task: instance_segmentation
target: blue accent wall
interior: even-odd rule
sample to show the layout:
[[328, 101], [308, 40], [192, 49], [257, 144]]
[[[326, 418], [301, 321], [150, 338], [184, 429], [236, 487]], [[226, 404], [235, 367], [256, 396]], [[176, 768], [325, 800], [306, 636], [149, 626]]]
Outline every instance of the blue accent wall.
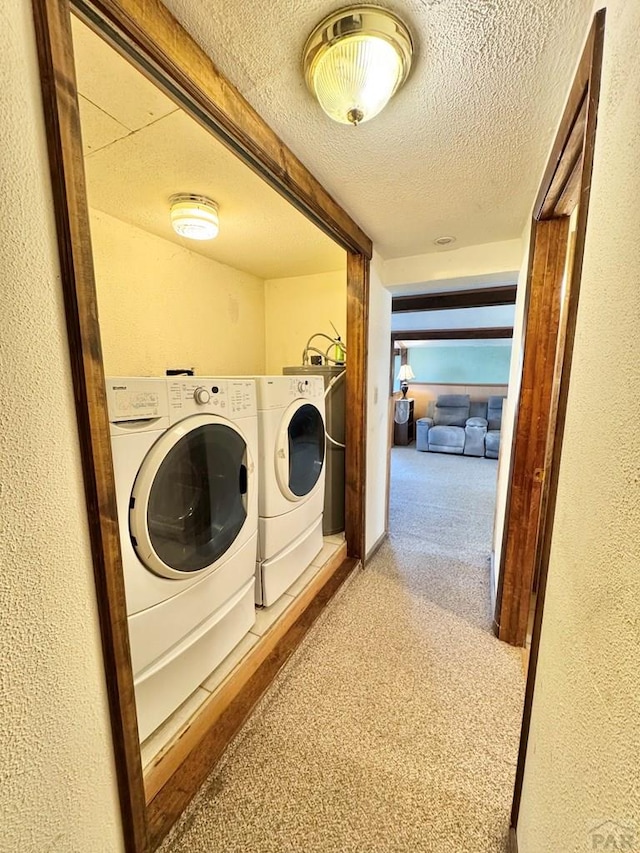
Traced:
[[469, 346], [435, 346], [408, 348], [408, 362], [411, 366], [415, 375], [415, 381], [428, 383], [495, 384], [508, 384], [511, 353], [511, 346], [481, 345]]

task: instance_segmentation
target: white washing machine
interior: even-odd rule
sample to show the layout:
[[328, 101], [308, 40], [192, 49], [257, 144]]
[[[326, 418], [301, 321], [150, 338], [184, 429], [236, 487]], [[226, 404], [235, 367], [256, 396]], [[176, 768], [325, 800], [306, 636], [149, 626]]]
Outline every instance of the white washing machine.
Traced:
[[260, 488], [259, 493], [259, 556], [256, 573], [256, 603], [267, 606], [276, 601], [295, 581], [310, 564], [323, 546], [322, 528], [325, 476], [325, 423], [324, 382], [321, 376], [267, 376], [255, 377], [258, 403]]
[[255, 622], [254, 585], [258, 521], [258, 434], [255, 383], [248, 379], [187, 378], [107, 378], [107, 392], [134, 681], [140, 740], [152, 733], [202, 682], [247, 633]]

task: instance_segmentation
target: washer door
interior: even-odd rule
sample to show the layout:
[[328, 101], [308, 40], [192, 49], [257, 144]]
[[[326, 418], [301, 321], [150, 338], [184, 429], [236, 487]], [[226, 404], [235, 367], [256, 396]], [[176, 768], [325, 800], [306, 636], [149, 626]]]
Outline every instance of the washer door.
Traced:
[[325, 453], [325, 427], [322, 415], [317, 407], [304, 400], [297, 400], [287, 409], [282, 419], [276, 445], [275, 463], [277, 480], [283, 495], [292, 501], [301, 501], [313, 491], [322, 473]]
[[134, 484], [130, 502], [129, 523], [132, 542], [138, 556], [147, 568], [164, 577], [177, 579], [207, 570], [224, 555], [239, 535], [247, 518], [248, 454], [246, 441], [234, 424], [214, 415], [197, 415], [185, 419], [165, 432], [152, 447], [143, 462]]

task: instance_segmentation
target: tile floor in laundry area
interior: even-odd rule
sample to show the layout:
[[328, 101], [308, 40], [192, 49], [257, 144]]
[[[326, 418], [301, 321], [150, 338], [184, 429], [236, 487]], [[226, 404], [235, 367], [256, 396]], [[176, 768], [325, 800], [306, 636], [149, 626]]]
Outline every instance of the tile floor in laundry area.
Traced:
[[319, 571], [330, 559], [344, 542], [344, 533], [325, 537], [323, 547], [311, 564], [281, 598], [269, 607], [257, 609], [255, 624], [251, 630], [227, 657], [169, 718], [142, 743], [141, 750], [143, 771], [147, 769], [158, 756], [182, 733], [201, 706], [239, 664], [264, 634], [293, 603], [297, 597], [308, 585]]

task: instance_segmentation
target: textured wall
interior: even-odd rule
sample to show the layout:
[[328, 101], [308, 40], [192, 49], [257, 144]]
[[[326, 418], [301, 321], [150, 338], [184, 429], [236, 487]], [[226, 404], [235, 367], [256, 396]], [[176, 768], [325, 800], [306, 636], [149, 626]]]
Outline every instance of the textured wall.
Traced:
[[0, 795], [1, 809], [0, 850], [7, 853], [66, 853], [119, 851], [122, 847], [108, 716], [69, 367], [30, 3], [26, 0], [0, 0], [0, 23], [3, 39], [0, 121], [2, 240], [0, 251], [1, 308], [0, 313], [0, 618]]
[[512, 282], [516, 271], [521, 268], [522, 246], [521, 238], [503, 241], [481, 244], [459, 248], [436, 249], [427, 253], [401, 258], [388, 259], [383, 266], [382, 272], [384, 284], [390, 287], [394, 295], [401, 293], [438, 291], [448, 279], [469, 279], [469, 287], [477, 277], [495, 276], [497, 285], [502, 281]]
[[91, 224], [105, 370], [108, 375], [163, 375], [168, 367], [194, 367], [200, 375], [259, 373], [264, 372], [264, 282], [259, 278], [212, 260], [98, 211], [92, 211]]
[[[318, 331], [334, 336], [331, 322], [335, 325], [343, 340], [346, 341], [346, 258], [345, 254], [345, 268], [331, 273], [267, 280], [265, 284], [266, 366], [267, 374], [280, 374], [283, 367], [301, 364], [302, 352], [310, 336]], [[319, 338], [314, 344], [324, 351], [330, 342]]]
[[409, 348], [407, 356], [417, 382], [439, 383], [496, 384], [508, 382], [511, 347], [507, 346], [485, 345], [478, 344], [477, 346], [434, 346]]
[[389, 428], [389, 394], [390, 348], [391, 296], [382, 283], [380, 273], [381, 262], [378, 255], [374, 254], [371, 269], [370, 283], [367, 400], [367, 468], [365, 552], [369, 551], [386, 529], [387, 463]]
[[[638, 768], [640, 757], [640, 430], [636, 427], [640, 420], [640, 204], [640, 66], [637, 55], [637, 34], [640, 30], [640, 5], [624, 0], [611, 0], [607, 7], [603, 82], [581, 293], [546, 604], [521, 814], [518, 830], [520, 853], [567, 853], [596, 849], [631, 849], [597, 845], [590, 831], [604, 820], [636, 825], [636, 849], [640, 842], [640, 794]], [[608, 400], [621, 412], [606, 425], [603, 417]], [[615, 836], [613, 823], [607, 829]]]

